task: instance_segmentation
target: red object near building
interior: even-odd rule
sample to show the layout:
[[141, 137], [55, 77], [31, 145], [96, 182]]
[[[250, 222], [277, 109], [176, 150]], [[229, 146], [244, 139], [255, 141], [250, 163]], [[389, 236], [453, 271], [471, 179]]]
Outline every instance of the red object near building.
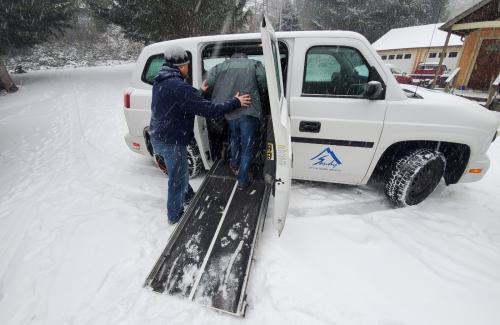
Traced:
[[444, 77], [447, 72], [447, 67], [443, 64], [439, 70], [439, 62], [432, 62], [430, 63], [419, 63], [413, 74], [409, 74], [412, 79], [412, 84], [430, 84], [434, 79], [437, 70], [438, 79], [441, 79], [438, 77]]
[[398, 68], [391, 64], [387, 64], [391, 72], [394, 76], [399, 84], [411, 84], [412, 80], [412, 78]]

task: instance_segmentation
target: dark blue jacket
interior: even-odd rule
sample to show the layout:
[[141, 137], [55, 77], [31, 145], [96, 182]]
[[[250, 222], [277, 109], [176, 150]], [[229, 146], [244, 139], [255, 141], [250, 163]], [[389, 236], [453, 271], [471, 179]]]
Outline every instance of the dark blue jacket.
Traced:
[[213, 103], [203, 98], [200, 92], [185, 82], [178, 68], [164, 65], [155, 79], [152, 92], [152, 96], [150, 130], [150, 135], [168, 144], [188, 145], [193, 137], [194, 117], [198, 115], [210, 118], [222, 116], [226, 113], [241, 106], [239, 100], [234, 97], [220, 104]]

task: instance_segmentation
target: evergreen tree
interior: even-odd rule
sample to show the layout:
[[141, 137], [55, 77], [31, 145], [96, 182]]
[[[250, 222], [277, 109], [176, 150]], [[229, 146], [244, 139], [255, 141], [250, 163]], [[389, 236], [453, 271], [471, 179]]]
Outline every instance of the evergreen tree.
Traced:
[[367, 16], [368, 1], [352, 0], [309, 0], [305, 2], [306, 6], [304, 8], [309, 19], [309, 26], [314, 29], [327, 30], [335, 30], [339, 29], [350, 30], [359, 30], [359, 25], [364, 24], [369, 25], [369, 22], [363, 21], [363, 18]]
[[50, 36], [62, 32], [63, 28], [68, 27], [68, 21], [74, 13], [76, 6], [74, 1], [62, 0], [0, 0], [0, 53], [4, 53], [13, 48], [21, 48], [30, 47], [36, 44], [44, 41]]
[[[44, 41], [49, 37], [63, 31], [61, 30], [68, 26], [68, 21], [71, 17], [76, 7], [75, 1], [65, 0], [0, 0], [0, 54], [4, 54], [15, 48], [29, 48], [36, 44]], [[18, 89], [12, 81], [4, 64], [0, 61], [0, 89], [4, 88], [8, 91], [14, 91]]]
[[298, 15], [297, 10], [290, 0], [287, 0], [282, 8], [281, 15], [281, 23], [277, 29], [281, 31], [293, 31], [302, 30]]
[[393, 28], [403, 27], [440, 22], [446, 15], [446, 7], [449, 0], [368, 0], [364, 1], [360, 0], [305, 0], [303, 5], [306, 24], [306, 28], [325, 30], [333, 30], [338, 29], [356, 31], [366, 36], [369, 41], [373, 42], [389, 30]]
[[240, 32], [252, 13], [245, 8], [246, 0], [185, 0], [181, 1], [175, 0], [147, 0], [143, 1], [125, 0], [87, 0], [90, 6], [96, 14], [122, 27], [127, 38], [146, 43], [154, 42], [176, 38], [223, 33]]
[[384, 0], [372, 6], [370, 17], [372, 22], [371, 31], [367, 31], [367, 36], [371, 41], [375, 41], [390, 29], [411, 26], [438, 23], [445, 19], [447, 14], [446, 9], [449, 0], [401, 0], [397, 1], [391, 0]]

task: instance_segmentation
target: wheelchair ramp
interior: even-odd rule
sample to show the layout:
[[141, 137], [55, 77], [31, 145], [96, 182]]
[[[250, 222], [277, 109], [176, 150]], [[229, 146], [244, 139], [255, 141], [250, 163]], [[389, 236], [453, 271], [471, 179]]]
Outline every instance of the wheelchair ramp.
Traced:
[[218, 161], [209, 172], [188, 209], [171, 236], [165, 249], [144, 284], [157, 292], [181, 296], [206, 306], [235, 315], [243, 316], [246, 308], [245, 293], [254, 250], [260, 228], [263, 224], [271, 191], [271, 187], [262, 180], [256, 180], [249, 189], [242, 191], [236, 189], [237, 183], [226, 162]]

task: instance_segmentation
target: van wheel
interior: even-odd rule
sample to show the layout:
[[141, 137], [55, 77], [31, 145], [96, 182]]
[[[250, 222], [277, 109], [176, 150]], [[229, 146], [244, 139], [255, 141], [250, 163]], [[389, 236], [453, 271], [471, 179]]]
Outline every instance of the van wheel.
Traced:
[[385, 193], [388, 197], [396, 206], [401, 207], [415, 205], [421, 202], [431, 194], [436, 188], [444, 173], [446, 161], [442, 153], [428, 149], [417, 149], [407, 154], [396, 162], [395, 166], [385, 185]]
[[149, 126], [147, 126], [143, 131], [143, 137], [144, 137], [147, 150], [151, 156], [154, 156], [154, 152], [153, 147], [150, 140], [149, 130]]
[[187, 147], [188, 166], [190, 179], [191, 178], [193, 178], [197, 176], [200, 172], [203, 166], [203, 164], [199, 150], [195, 140], [192, 140], [190, 144]]

